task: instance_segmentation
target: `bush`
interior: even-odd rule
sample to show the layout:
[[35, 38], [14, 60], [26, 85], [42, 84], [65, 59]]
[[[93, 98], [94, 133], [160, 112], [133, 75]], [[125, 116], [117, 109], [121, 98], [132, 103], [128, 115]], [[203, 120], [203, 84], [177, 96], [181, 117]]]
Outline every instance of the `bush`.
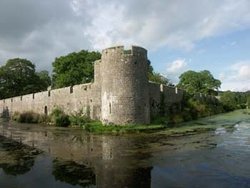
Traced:
[[87, 123], [91, 122], [91, 119], [88, 117], [81, 114], [83, 113], [79, 112], [78, 113], [72, 114], [69, 116], [70, 124], [73, 126], [77, 126], [82, 127]]
[[16, 121], [20, 123], [39, 123], [43, 122], [40, 120], [45, 119], [42, 115], [39, 114], [32, 111], [28, 111], [23, 113], [15, 112], [12, 116], [12, 120]]
[[180, 114], [173, 114], [175, 115], [171, 115], [170, 119], [170, 123], [176, 124], [180, 123], [184, 121], [183, 116]]
[[55, 108], [50, 115], [50, 121], [55, 125], [61, 127], [66, 127], [70, 125], [69, 115], [68, 117], [68, 115], [64, 113], [64, 111], [59, 108]]
[[150, 124], [157, 124], [166, 125], [169, 121], [169, 117], [165, 116], [157, 116], [152, 118], [152, 123]]
[[13, 121], [17, 121], [17, 123], [20, 118], [20, 113], [18, 112], [14, 112], [14, 113], [11, 117], [11, 118]]

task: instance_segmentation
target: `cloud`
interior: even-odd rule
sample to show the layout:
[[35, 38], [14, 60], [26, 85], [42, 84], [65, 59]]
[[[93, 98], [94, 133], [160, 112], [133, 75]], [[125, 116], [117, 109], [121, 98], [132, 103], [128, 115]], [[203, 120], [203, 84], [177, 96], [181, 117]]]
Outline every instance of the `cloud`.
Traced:
[[51, 64], [56, 57], [59, 56], [64, 55], [70, 52], [80, 50], [84, 48], [89, 50], [91, 47], [89, 40], [84, 35], [84, 27], [87, 23], [86, 17], [79, 17], [71, 6], [71, 1], [65, 0], [57, 0], [49, 1], [47, 0], [36, 2], [32, 0], [25, 0], [21, 1], [15, 0], [10, 1], [6, 0], [1, 0], [0, 5], [0, 65], [4, 63], [8, 59], [16, 57], [27, 58], [37, 65], [37, 69], [51, 69]]
[[171, 62], [172, 63], [167, 63], [166, 75], [168, 79], [169, 78], [175, 85], [178, 82], [180, 74], [186, 71], [188, 67], [187, 66], [188, 64], [186, 60], [184, 59], [178, 58], [180, 59], [177, 59]]
[[250, 90], [250, 60], [245, 60], [247, 61], [240, 61], [236, 63], [229, 67], [229, 69], [224, 72], [220, 74], [220, 78], [222, 81], [222, 89], [225, 90], [231, 90], [229, 89], [236, 91], [245, 91]]
[[66, 54], [70, 52], [83, 49], [96, 50], [100, 50], [111, 45], [122, 44], [128, 45], [133, 44], [142, 46], [151, 50], [163, 47], [191, 50], [195, 48], [196, 42], [206, 38], [249, 28], [250, 26], [250, 1], [246, 0], [205, 0], [201, 1], [197, 0], [191, 0], [187, 1], [179, 0], [160, 0], [156, 1], [150, 0], [128, 0], [123, 2], [116, 0], [45, 0], [41, 1], [27, 0], [1, 0], [0, 5], [0, 64], [2, 64], [9, 58], [18, 57], [24, 57], [30, 59], [36, 64], [38, 68], [49, 68], [51, 63], [55, 57]]
[[168, 69], [167, 67], [167, 72], [170, 73], [174, 74], [182, 72], [186, 67], [187, 65], [187, 61], [186, 63], [185, 59], [176, 59], [178, 60], [174, 60], [171, 64], [170, 62]]
[[239, 62], [231, 66], [231, 68], [234, 74], [232, 77], [233, 78], [240, 81], [243, 80], [248, 80], [250, 84], [250, 61], [242, 61], [240, 62]]
[[249, 28], [250, 20], [250, 13], [248, 9], [250, 2], [247, 0], [240, 0], [236, 2], [232, 0], [224, 0], [220, 1], [214, 0], [206, 0], [202, 1], [194, 0], [187, 1], [177, 0], [160, 0], [156, 1], [148, 0], [140, 0], [136, 1], [132, 0], [127, 0], [122, 3], [116, 0], [110, 0], [108, 4], [102, 0], [94, 1], [96, 6], [90, 6], [91, 18], [91, 23], [88, 27], [88, 33], [95, 48], [102, 48], [118, 41], [124, 43], [128, 43], [132, 42], [141, 44], [146, 47], [155, 48], [163, 46], [168, 46], [172, 48], [183, 48], [189, 50], [194, 48], [196, 41], [209, 37], [231, 32], [242, 29]]

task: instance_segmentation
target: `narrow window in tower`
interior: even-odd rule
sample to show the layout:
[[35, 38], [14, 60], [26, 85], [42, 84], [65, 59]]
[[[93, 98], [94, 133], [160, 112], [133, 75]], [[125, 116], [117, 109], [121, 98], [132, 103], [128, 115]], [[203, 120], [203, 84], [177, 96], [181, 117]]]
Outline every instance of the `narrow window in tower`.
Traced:
[[109, 112], [111, 115], [111, 103], [109, 103]]

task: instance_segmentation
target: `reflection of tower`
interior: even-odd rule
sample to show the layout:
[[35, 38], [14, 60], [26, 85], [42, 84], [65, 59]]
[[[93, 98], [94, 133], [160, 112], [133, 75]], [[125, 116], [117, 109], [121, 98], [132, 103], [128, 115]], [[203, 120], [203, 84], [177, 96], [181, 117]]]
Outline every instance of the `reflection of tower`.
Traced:
[[[141, 187], [146, 188], [151, 186], [151, 171], [152, 167], [143, 167], [138, 164], [138, 160], [141, 156], [137, 156], [136, 152], [133, 154], [127, 154], [123, 152], [135, 144], [133, 144], [133, 139], [120, 139], [117, 137], [113, 137], [103, 136], [101, 142], [102, 150], [102, 155], [99, 160], [94, 163], [95, 169], [96, 179], [96, 183], [97, 187]], [[150, 156], [142, 156], [146, 158]]]
[[102, 148], [102, 159], [105, 160], [112, 160], [113, 158], [113, 153], [112, 144], [112, 140], [108, 139], [105, 138], [107, 137], [103, 137]]
[[101, 119], [103, 123], [108, 124], [132, 124], [137, 123], [146, 124], [150, 122], [149, 109], [148, 82], [147, 73], [148, 65], [147, 52], [144, 48], [138, 47], [133, 46], [131, 50], [124, 50], [124, 46], [118, 46], [103, 50], [102, 54], [102, 58], [100, 63], [101, 101]]
[[91, 186], [96, 185], [95, 179], [95, 175], [92, 169], [82, 164], [79, 164], [73, 161], [67, 161], [56, 159], [54, 160], [53, 161], [53, 170], [52, 174], [53, 174], [56, 180], [59, 180], [63, 182], [66, 182], [73, 185], [79, 185], [83, 187], [87, 187]]

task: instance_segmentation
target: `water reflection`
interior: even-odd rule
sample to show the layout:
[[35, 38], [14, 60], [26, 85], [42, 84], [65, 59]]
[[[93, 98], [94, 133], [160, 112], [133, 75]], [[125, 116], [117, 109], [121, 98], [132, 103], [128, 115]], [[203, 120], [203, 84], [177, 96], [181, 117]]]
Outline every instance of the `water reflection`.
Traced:
[[91, 186], [96, 185], [96, 178], [94, 173], [92, 169], [81, 164], [79, 164], [73, 161], [65, 161], [58, 159], [54, 159], [53, 162], [53, 170], [52, 174], [54, 175], [55, 179], [60, 181], [68, 183], [72, 185], [79, 185], [83, 187], [87, 187]]
[[24, 174], [30, 171], [34, 164], [34, 161], [37, 155], [41, 153], [39, 150], [33, 148], [5, 138], [1, 136], [0, 137], [0, 145], [1, 151], [0, 156], [1, 154], [0, 161], [0, 168], [2, 168], [6, 174], [11, 175], [19, 175]]
[[[106, 135], [95, 135], [89, 134], [78, 129], [70, 129], [50, 127], [45, 127], [34, 125], [14, 125], [6, 123], [0, 126], [0, 133], [5, 136], [33, 147], [40, 149], [50, 156], [39, 161], [35, 160], [25, 163], [27, 167], [26, 172], [33, 172], [28, 174], [32, 178], [36, 171], [45, 171], [44, 180], [38, 185], [46, 187], [45, 182], [53, 187], [165, 187], [211, 187], [215, 186], [226, 187], [243, 187], [250, 183], [250, 163], [244, 163], [248, 160], [250, 153], [250, 121], [237, 122], [235, 126], [224, 126], [222, 117], [218, 121], [215, 119], [209, 120], [209, 124], [218, 122], [219, 125], [216, 130], [202, 133], [190, 132], [187, 137], [179, 133], [170, 138], [164, 131], [155, 134], [125, 135], [116, 136]], [[10, 173], [4, 164], [1, 168], [5, 168], [6, 173]], [[26, 158], [20, 157], [21, 161], [26, 161]], [[206, 121], [199, 124], [205, 125]], [[226, 124], [232, 123], [227, 121]]]
[[[151, 173], [152, 167], [147, 164], [144, 164], [143, 161], [147, 161], [152, 155], [147, 151], [150, 145], [138, 142], [138, 137], [133, 136], [129, 137], [125, 137], [101, 135], [94, 135], [83, 133], [82, 130], [71, 130], [54, 128], [42, 129], [38, 126], [30, 127], [31, 125], [14, 126], [6, 125], [2, 127], [2, 134], [7, 137], [40, 149], [50, 154], [54, 159], [52, 162], [52, 174], [56, 181], [64, 182], [73, 185], [78, 185], [82, 187], [88, 187], [92, 186], [101, 187], [150, 187], [151, 183]], [[136, 148], [141, 148], [141, 151], [133, 150]], [[30, 161], [26, 160], [26, 164]], [[141, 160], [141, 164], [137, 162]], [[34, 160], [33, 163], [29, 167], [33, 166]]]

